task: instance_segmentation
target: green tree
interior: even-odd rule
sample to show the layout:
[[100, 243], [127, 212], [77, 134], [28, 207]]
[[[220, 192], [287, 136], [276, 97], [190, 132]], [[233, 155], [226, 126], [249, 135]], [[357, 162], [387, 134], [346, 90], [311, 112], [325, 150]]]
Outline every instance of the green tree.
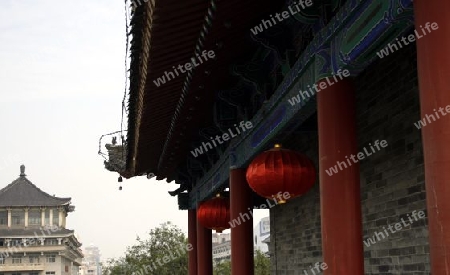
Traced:
[[219, 263], [215, 266], [213, 271], [213, 275], [231, 275], [231, 262], [229, 261], [226, 261]]
[[102, 271], [102, 275], [122, 275], [126, 273], [126, 270], [127, 266], [124, 258], [120, 258], [118, 259], [109, 259], [106, 264], [103, 265]]
[[[263, 254], [260, 250], [256, 250], [256, 253], [254, 259], [254, 274], [257, 275], [270, 275], [270, 259]], [[218, 264], [214, 267], [214, 271], [213, 274], [216, 275], [231, 275], [231, 262], [229, 261], [225, 261]]]
[[113, 260], [109, 262], [107, 268], [105, 269], [108, 273], [106, 275], [169, 275], [188, 274], [188, 243], [185, 235], [181, 230], [170, 222], [166, 222], [159, 227], [151, 230], [147, 239], [142, 239], [137, 236], [137, 243], [127, 249], [124, 259]]
[[258, 249], [257, 251], [256, 249], [256, 254], [254, 258], [255, 274], [256, 275], [270, 275], [270, 259], [267, 257]]

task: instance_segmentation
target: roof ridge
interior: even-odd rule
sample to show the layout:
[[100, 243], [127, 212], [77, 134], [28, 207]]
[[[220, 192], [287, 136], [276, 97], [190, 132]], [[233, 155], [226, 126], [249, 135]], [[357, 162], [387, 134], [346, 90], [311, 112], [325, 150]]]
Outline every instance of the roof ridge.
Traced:
[[5, 192], [9, 189], [15, 184], [19, 182], [18, 181], [21, 177], [18, 178], [6, 186], [4, 188], [0, 189], [0, 194], [1, 194]]
[[[65, 197], [67, 198], [53, 196], [42, 190], [34, 184], [24, 176], [23, 177], [26, 182], [28, 183], [37, 190], [48, 197], [53, 199], [62, 200], [68, 200], [72, 199], [69, 197]], [[17, 180], [21, 178], [20, 176]]]
[[22, 169], [21, 175], [15, 180], [0, 190], [0, 206], [22, 206], [30, 205], [37, 206], [39, 205], [44, 206], [48, 205], [57, 206], [64, 206], [68, 207], [71, 202], [72, 197], [57, 197], [56, 195], [52, 195], [42, 190], [36, 185], [31, 182], [26, 176]]
[[28, 179], [27, 180], [26, 176], [20, 176], [15, 180], [2, 189], [0, 189], [0, 194], [4, 193], [14, 186], [15, 184], [19, 184], [21, 181], [19, 180], [24, 180], [26, 183], [30, 185], [38, 191], [49, 198], [55, 199], [61, 201], [69, 200], [72, 198], [70, 197], [59, 197], [53, 196], [42, 190], [34, 184]]

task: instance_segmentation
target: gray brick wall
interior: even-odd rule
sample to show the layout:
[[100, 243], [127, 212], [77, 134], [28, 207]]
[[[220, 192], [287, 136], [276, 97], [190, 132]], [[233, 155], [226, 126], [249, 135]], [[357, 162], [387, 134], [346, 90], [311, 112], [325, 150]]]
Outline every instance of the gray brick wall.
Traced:
[[[320, 211], [319, 188], [317, 183], [313, 189], [303, 196], [290, 201], [286, 205], [272, 207], [270, 211], [271, 233], [270, 252], [276, 251], [276, 257], [271, 256], [271, 260], [272, 274], [283, 275], [294, 275], [301, 274], [297, 271], [305, 269], [322, 259], [320, 220]], [[318, 146], [317, 133], [307, 133], [305, 134], [297, 134], [295, 139], [284, 142], [286, 148], [298, 150], [310, 158], [318, 168], [318, 160], [317, 156]]]
[[[357, 110], [358, 144], [359, 150], [376, 140], [385, 140], [389, 143], [387, 147], [361, 161], [361, 187], [364, 241], [377, 232], [383, 232], [383, 227], [400, 222], [402, 218], [407, 222], [407, 215], [416, 210], [426, 211], [423, 160], [420, 131], [412, 124], [420, 119], [415, 46], [411, 45], [386, 58], [376, 61], [355, 79], [357, 94]], [[286, 205], [274, 207], [270, 210], [271, 222], [271, 238], [270, 249], [272, 253], [272, 274], [282, 275], [287, 274], [304, 274], [303, 270], [309, 271], [309, 266], [322, 261], [321, 243], [319, 187], [317, 183], [314, 188], [304, 196], [291, 201]], [[364, 246], [366, 274], [430, 274], [427, 222], [426, 218], [415, 222], [409, 226], [387, 236], [369, 247]], [[317, 157], [318, 153], [317, 133], [297, 133], [284, 142], [285, 147], [299, 151], [310, 157], [318, 167]]]
[[[362, 207], [364, 227], [363, 235], [367, 238], [372, 236], [376, 232], [383, 232], [383, 227], [400, 222], [403, 217], [407, 222], [407, 215], [416, 210], [426, 211], [423, 158], [421, 139], [421, 132], [414, 125], [420, 118], [420, 110], [416, 63], [416, 52], [414, 44], [399, 51], [393, 56], [378, 61], [356, 78], [358, 110], [358, 139], [360, 148], [377, 139], [386, 139], [389, 146], [382, 151], [373, 155], [361, 164]], [[410, 226], [392, 234], [388, 231], [389, 236], [373, 245], [365, 248], [365, 262], [366, 274], [429, 274], [429, 270], [427, 218], [412, 222]]]

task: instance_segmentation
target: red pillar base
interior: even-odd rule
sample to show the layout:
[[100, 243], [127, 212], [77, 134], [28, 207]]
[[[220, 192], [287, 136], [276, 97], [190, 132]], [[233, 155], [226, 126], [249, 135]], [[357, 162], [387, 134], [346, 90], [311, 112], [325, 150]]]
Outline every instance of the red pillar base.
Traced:
[[323, 274], [342, 275], [364, 275], [364, 268], [362, 234], [361, 203], [360, 198], [359, 165], [354, 164], [331, 176], [327, 174], [325, 170], [336, 165], [337, 161], [346, 162], [345, 156], [357, 155], [355, 98], [354, 89], [350, 80], [345, 79], [338, 82], [317, 94], [318, 112], [320, 174], [320, 191], [322, 238], [323, 258], [328, 267]]
[[[450, 1], [428, 0], [426, 1], [414, 1], [415, 17], [415, 24], [417, 32], [422, 33], [422, 29], [433, 28], [433, 22], [439, 27], [417, 40], [417, 56], [421, 109], [421, 117], [432, 115], [440, 118], [423, 127], [422, 132], [428, 219], [431, 274], [450, 274], [450, 189], [449, 185], [450, 179], [450, 116], [446, 108], [450, 103], [449, 81], [450, 77]], [[441, 113], [440, 108], [444, 108], [445, 116]]]
[[189, 258], [188, 263], [188, 267], [189, 275], [197, 275], [197, 221], [197, 217], [196, 210], [188, 210], [188, 242], [192, 245], [193, 249], [188, 252], [188, 256]]
[[197, 267], [198, 275], [212, 275], [213, 268], [212, 265], [212, 233], [211, 229], [207, 229], [197, 222], [197, 260], [198, 264]]
[[252, 193], [245, 176], [246, 170], [244, 169], [232, 169], [230, 173], [230, 219], [241, 219], [245, 218], [245, 221], [231, 229], [231, 261], [232, 275], [254, 275], [254, 258], [253, 235], [253, 216]]

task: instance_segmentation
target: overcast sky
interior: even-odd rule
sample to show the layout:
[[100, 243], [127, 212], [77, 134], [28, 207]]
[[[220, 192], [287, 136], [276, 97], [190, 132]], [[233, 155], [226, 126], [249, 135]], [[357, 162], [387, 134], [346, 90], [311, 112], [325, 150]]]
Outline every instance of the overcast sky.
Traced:
[[[19, 166], [24, 163], [29, 180], [51, 195], [71, 197], [76, 210], [68, 216], [67, 227], [75, 230], [84, 245], [93, 244], [99, 246], [104, 259], [121, 256], [128, 245], [133, 244], [137, 235], [143, 236], [151, 229], [169, 220], [187, 232], [187, 212], [178, 210], [177, 199], [168, 195], [167, 191], [176, 189], [177, 185], [142, 177], [123, 181], [123, 191], [118, 190], [117, 174], [104, 170], [103, 159], [97, 154], [99, 136], [120, 129], [121, 105], [124, 88], [125, 20], [123, 1], [99, 0], [54, 1], [46, 0], [0, 0], [0, 189], [20, 176]], [[268, 214], [268, 210], [256, 210], [255, 223]]]

